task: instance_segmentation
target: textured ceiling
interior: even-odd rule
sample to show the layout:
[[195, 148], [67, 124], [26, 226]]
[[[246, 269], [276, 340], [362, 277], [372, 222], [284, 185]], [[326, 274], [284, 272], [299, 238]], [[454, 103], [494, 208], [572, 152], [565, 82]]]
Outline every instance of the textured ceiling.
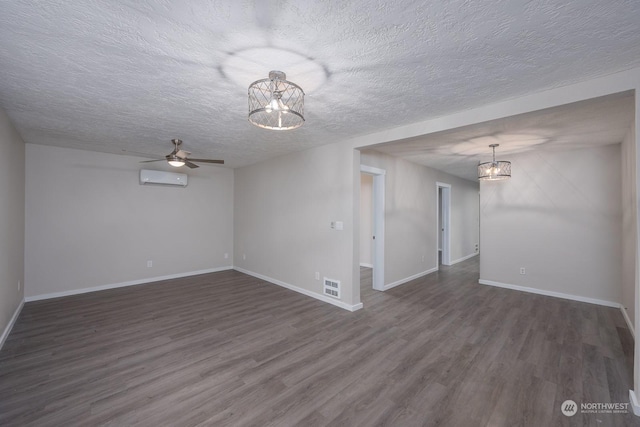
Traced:
[[[633, 121], [635, 104], [634, 95], [631, 91], [524, 114], [464, 127], [456, 129], [379, 145], [372, 149], [453, 174], [469, 180], [477, 180], [477, 166], [479, 162], [491, 161], [492, 152], [489, 144], [499, 144], [496, 153], [496, 160], [510, 160], [509, 154], [522, 153], [532, 150], [541, 151], [568, 150], [620, 143], [630, 129]], [[513, 164], [513, 173], [517, 173], [517, 164]]]
[[[284, 0], [224, 1], [141, 0], [29, 1], [6, 0], [0, 3], [0, 101], [26, 142], [115, 153], [136, 152], [163, 155], [171, 150], [170, 138], [181, 138], [195, 157], [224, 158], [232, 168], [282, 154], [439, 116], [633, 67], [640, 66], [640, 4], [637, 0], [493, 1], [450, 0], [430, 1], [288, 1]], [[275, 132], [256, 128], [247, 122], [247, 87], [252, 81], [266, 77], [270, 69], [282, 70], [306, 91], [306, 124], [292, 132]]]

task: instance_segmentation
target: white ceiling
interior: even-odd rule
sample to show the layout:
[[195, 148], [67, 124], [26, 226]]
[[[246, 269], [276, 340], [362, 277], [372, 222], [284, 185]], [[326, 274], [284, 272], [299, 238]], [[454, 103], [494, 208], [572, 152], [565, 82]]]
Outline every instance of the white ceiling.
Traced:
[[[529, 151], [568, 150], [620, 143], [630, 129], [633, 121], [635, 106], [634, 93], [626, 92], [524, 114], [464, 127], [448, 131], [382, 144], [371, 148], [375, 150], [434, 168], [470, 180], [477, 180], [477, 166], [479, 162], [491, 161], [492, 152], [489, 144], [499, 144], [496, 153], [496, 160], [510, 160], [509, 155]], [[514, 174], [518, 165], [513, 164]]]
[[[436, 1], [360, 0], [337, 2], [300, 0], [208, 1], [159, 0], [25, 1], [0, 1], [0, 102], [26, 142], [114, 153], [135, 152], [163, 155], [171, 150], [170, 138], [181, 138], [194, 157], [224, 158], [231, 167], [243, 166], [278, 155], [410, 123], [610, 73], [640, 65], [640, 4], [637, 0], [493, 1], [445, 0]], [[282, 70], [306, 91], [306, 123], [299, 129], [285, 133], [252, 127], [247, 120], [247, 87], [252, 81], [266, 77], [271, 69]]]

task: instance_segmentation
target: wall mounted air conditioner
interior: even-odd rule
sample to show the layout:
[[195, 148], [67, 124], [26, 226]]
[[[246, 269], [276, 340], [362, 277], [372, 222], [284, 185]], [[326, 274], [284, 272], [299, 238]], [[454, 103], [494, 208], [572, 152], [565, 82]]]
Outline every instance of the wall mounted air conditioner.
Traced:
[[151, 184], [177, 186], [187, 187], [188, 182], [188, 177], [186, 174], [166, 172], [162, 171], [140, 169], [140, 185]]

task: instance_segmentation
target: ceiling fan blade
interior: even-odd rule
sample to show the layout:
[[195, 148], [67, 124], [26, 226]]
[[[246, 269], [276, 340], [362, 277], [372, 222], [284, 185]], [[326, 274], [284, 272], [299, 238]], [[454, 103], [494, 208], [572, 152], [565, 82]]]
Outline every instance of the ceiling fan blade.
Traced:
[[146, 163], [155, 162], [162, 161], [166, 161], [166, 159], [156, 159], [158, 160], [153, 160], [141, 161], [138, 163]]
[[198, 168], [199, 166], [186, 159], [184, 159], [185, 165], [192, 169], [194, 168]]
[[207, 163], [224, 164], [224, 160], [203, 159], [201, 159], [189, 158], [190, 161], [200, 162]]

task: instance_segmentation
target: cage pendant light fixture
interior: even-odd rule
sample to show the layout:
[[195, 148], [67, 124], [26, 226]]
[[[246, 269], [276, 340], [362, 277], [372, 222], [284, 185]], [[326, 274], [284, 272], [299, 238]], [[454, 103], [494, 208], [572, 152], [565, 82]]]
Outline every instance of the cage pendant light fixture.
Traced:
[[262, 128], [276, 130], [289, 130], [299, 128], [304, 122], [304, 92], [298, 85], [286, 80], [286, 73], [279, 71], [271, 71], [268, 78], [255, 81], [249, 86], [248, 93], [249, 114], [247, 119], [253, 124]]
[[492, 162], [486, 162], [478, 164], [478, 180], [503, 180], [511, 177], [511, 162], [507, 161], [495, 161], [495, 148], [499, 146], [499, 144], [492, 144], [488, 146], [491, 147], [493, 151]]

